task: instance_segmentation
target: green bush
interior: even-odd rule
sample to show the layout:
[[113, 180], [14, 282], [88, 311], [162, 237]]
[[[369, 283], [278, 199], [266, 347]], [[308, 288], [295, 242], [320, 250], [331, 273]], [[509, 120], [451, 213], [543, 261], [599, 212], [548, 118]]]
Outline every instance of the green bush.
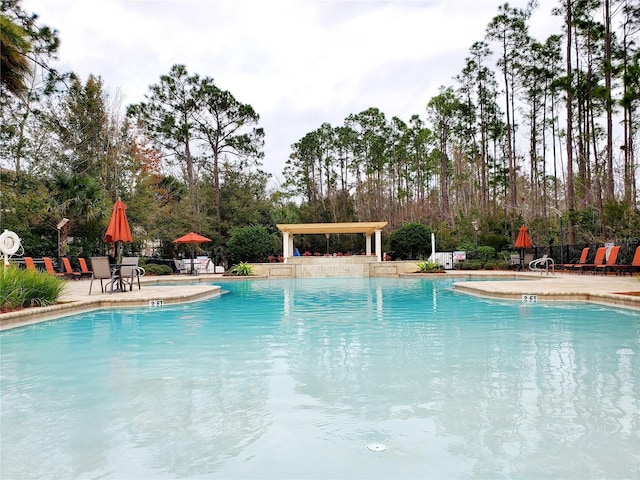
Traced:
[[273, 252], [273, 238], [264, 227], [258, 226], [252, 227], [243, 227], [234, 229], [227, 244], [227, 252], [231, 262], [264, 262]]
[[423, 224], [417, 223], [408, 223], [399, 228], [392, 233], [390, 237], [390, 247], [393, 252], [394, 259], [416, 259], [430, 256], [431, 250], [431, 229]]
[[485, 263], [483, 267], [485, 270], [498, 270], [506, 268], [505, 263], [506, 265], [506, 262], [497, 260], [492, 260], [485, 262]]
[[170, 275], [174, 272], [170, 267], [166, 265], [152, 264], [147, 264], [144, 266], [146, 275]]
[[466, 261], [458, 262], [456, 265], [456, 269], [463, 270], [479, 270], [483, 268], [483, 262], [479, 260], [468, 260]]
[[229, 274], [239, 276], [251, 276], [253, 273], [253, 266], [248, 264], [244, 262], [240, 262], [239, 264], [235, 265], [229, 270]]
[[50, 305], [57, 302], [65, 287], [65, 281], [48, 273], [36, 272], [12, 267], [6, 268], [0, 264], [0, 309], [4, 310], [23, 307], [44, 306]]
[[487, 262], [495, 259], [495, 248], [491, 246], [478, 246], [477, 258], [483, 262]]

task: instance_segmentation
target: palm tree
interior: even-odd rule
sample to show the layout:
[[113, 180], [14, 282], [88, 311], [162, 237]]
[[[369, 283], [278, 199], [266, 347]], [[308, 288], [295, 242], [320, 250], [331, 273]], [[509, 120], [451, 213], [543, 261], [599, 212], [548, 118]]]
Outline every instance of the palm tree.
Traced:
[[26, 90], [25, 79], [25, 75], [28, 74], [31, 68], [27, 54], [31, 48], [31, 44], [27, 39], [27, 32], [17, 25], [4, 15], [0, 15], [0, 71], [2, 71], [0, 78], [0, 84], [15, 96], [19, 96]]

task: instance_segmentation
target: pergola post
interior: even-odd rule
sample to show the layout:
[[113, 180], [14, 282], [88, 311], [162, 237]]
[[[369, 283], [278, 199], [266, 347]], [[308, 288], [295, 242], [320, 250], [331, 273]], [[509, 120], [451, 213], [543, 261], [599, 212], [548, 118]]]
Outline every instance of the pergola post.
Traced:
[[379, 262], [383, 261], [382, 260], [382, 255], [381, 248], [382, 250], [381, 243], [381, 230], [376, 230], [375, 233], [375, 251]]
[[283, 252], [284, 262], [286, 263], [289, 256], [289, 233], [285, 231], [284, 233], [283, 231]]
[[366, 256], [370, 256], [372, 252], [371, 243], [371, 235], [369, 234], [365, 234], [366, 242]]

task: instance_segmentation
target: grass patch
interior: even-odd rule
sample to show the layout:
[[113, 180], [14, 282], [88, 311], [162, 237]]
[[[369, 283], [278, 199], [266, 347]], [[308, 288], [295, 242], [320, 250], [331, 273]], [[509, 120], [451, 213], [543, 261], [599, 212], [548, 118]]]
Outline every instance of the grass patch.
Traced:
[[56, 303], [64, 290], [65, 284], [64, 280], [51, 275], [47, 273], [37, 272], [20, 269], [13, 266], [6, 268], [0, 264], [0, 311], [7, 311], [19, 308], [51, 305]]

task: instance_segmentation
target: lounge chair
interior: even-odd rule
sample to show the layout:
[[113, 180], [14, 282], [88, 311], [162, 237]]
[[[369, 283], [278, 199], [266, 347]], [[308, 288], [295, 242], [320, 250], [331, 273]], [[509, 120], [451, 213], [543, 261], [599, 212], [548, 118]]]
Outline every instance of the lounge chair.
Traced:
[[631, 276], [635, 272], [640, 272], [640, 246], [638, 246], [635, 251], [635, 253], [631, 263], [627, 264], [622, 264], [612, 266], [617, 275], [619, 273], [623, 275], [628, 272]]
[[589, 263], [578, 265], [573, 269], [576, 270], [579, 268], [581, 273], [585, 274], [584, 273], [589, 270], [594, 270], [597, 266], [605, 264], [605, 258], [607, 247], [599, 247], [596, 252], [596, 254], [593, 263]]
[[89, 271], [85, 258], [79, 257], [78, 260], [80, 267], [80, 271], [81, 277], [85, 277], [90, 278], [92, 277], [93, 273], [90, 269]]
[[54, 275], [58, 277], [65, 277], [65, 273], [57, 272], [54, 268], [51, 258], [47, 257], [43, 257], [43, 260], [45, 267], [47, 273]]
[[556, 265], [556, 269], [563, 270], [572, 270], [574, 266], [581, 264], [586, 264], [590, 249], [589, 247], [585, 247], [582, 251], [581, 255], [579, 259], [571, 263]]
[[617, 259], [620, 246], [613, 246], [610, 251], [607, 259], [605, 264], [600, 265], [596, 265], [593, 269], [593, 274], [595, 274], [599, 271], [602, 271], [603, 274], [606, 274], [607, 270], [609, 269], [613, 270], [614, 265], [617, 263]]
[[546, 254], [542, 257], [529, 262], [529, 269], [532, 271], [539, 272], [549, 274], [550, 268], [553, 274], [555, 272], [554, 265], [554, 260]]
[[[100, 280], [102, 294], [105, 292], [105, 287], [111, 285], [111, 292], [113, 292], [114, 285], [118, 279], [116, 272], [112, 272], [108, 257], [92, 257], [90, 258], [92, 269], [92, 274], [89, 292], [89, 296], [91, 293], [93, 280]], [[105, 284], [103, 284], [103, 280], [110, 280]]]
[[25, 264], [25, 268], [28, 270], [33, 271], [37, 271], [34, 261], [32, 257], [23, 257], [24, 262]]
[[70, 261], [68, 257], [64, 257], [62, 258], [64, 270], [64, 274], [66, 278], [79, 279], [81, 278], [81, 273], [77, 271], [73, 270]]

